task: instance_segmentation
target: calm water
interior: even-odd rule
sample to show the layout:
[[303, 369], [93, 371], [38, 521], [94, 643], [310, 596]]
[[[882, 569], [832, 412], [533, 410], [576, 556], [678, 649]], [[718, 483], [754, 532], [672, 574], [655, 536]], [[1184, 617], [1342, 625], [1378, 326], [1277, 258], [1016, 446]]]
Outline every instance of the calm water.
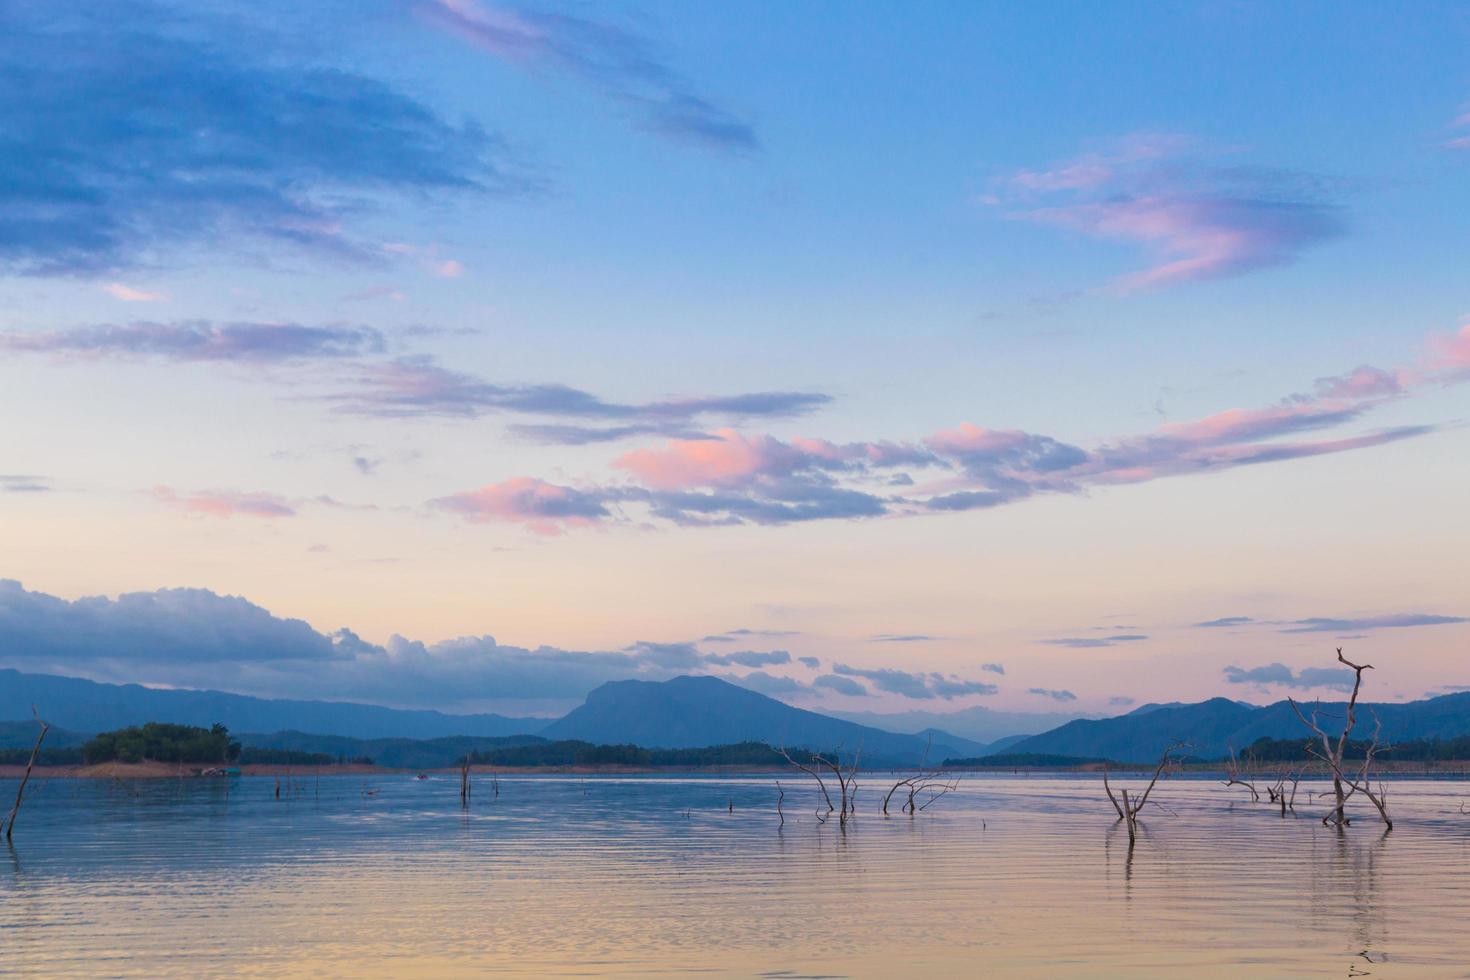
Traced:
[[[1146, 835], [1133, 851], [1092, 778], [975, 778], [916, 818], [880, 815], [876, 775], [859, 792], [860, 813], [846, 830], [812, 819], [813, 797], [787, 778], [785, 829], [778, 829], [771, 778], [527, 777], [502, 779], [498, 800], [482, 777], [468, 814], [459, 808], [457, 777], [307, 778], [277, 802], [273, 779], [34, 782], [10, 851], [0, 846], [0, 969], [26, 975], [261, 976], [467, 975], [962, 976], [1470, 976], [1470, 818], [1459, 810], [1470, 783], [1398, 782], [1390, 790], [1399, 825], [1387, 837], [1366, 813], [1342, 836], [1320, 825], [1310, 806], [1295, 820], [1211, 782], [1175, 779], [1160, 785]], [[7, 808], [15, 782], [0, 782]]]

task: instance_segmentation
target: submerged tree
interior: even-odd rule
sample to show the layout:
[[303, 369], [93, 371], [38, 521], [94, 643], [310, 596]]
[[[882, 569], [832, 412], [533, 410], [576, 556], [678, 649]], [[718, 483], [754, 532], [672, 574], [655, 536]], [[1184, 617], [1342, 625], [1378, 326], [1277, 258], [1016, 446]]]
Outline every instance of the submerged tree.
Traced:
[[1120, 819], [1126, 823], [1131, 847], [1136, 841], [1138, 829], [1138, 815], [1149, 802], [1149, 797], [1162, 774], [1173, 760], [1173, 754], [1182, 751], [1185, 747], [1184, 743], [1176, 742], [1164, 750], [1148, 785], [1141, 795], [1131, 798], [1128, 789], [1121, 789], [1118, 795], [1114, 795], [1108, 779], [1108, 770], [1105, 763], [1103, 769], [1103, 783], [1105, 791]]
[[1342, 729], [1335, 740], [1319, 724], [1320, 705], [1313, 706], [1310, 716], [1306, 715], [1294, 699], [1287, 698], [1300, 721], [1310, 729], [1318, 745], [1308, 742], [1307, 752], [1326, 764], [1333, 778], [1334, 805], [1322, 822], [1341, 828], [1350, 825], [1345, 803], [1355, 794], [1362, 793], [1376, 808], [1387, 829], [1392, 829], [1393, 823], [1386, 807], [1385, 790], [1381, 783], [1375, 792], [1370, 783], [1370, 769], [1380, 745], [1381, 723], [1374, 713], [1374, 732], [1366, 747], [1362, 761], [1353, 775], [1344, 768], [1344, 758], [1357, 718], [1356, 711], [1364, 671], [1373, 668], [1370, 664], [1356, 664], [1346, 659], [1341, 648], [1336, 648], [1337, 660], [1355, 672], [1355, 680], [1346, 709], [1346, 715]]
[[[890, 801], [900, 790], [904, 791], [900, 809], [911, 817], [958, 787], [958, 775], [951, 778], [941, 770], [930, 767], [927, 762], [932, 739], [932, 735], [916, 772], [896, 781], [884, 797], [882, 811], [886, 817], [889, 813]], [[921, 803], [920, 798], [927, 795]]]
[[23, 776], [18, 787], [16, 797], [5, 828], [5, 835], [7, 842], [11, 841], [15, 824], [27, 784], [45, 738], [49, 730], [49, 724], [40, 717], [37, 708], [33, 704], [33, 714], [39, 727], [38, 734]]
[[[817, 817], [820, 822], [825, 822], [833, 812], [839, 813], [839, 823], [845, 827], [847, 821], [855, 812], [855, 797], [859, 767], [860, 751], [855, 753], [850, 762], [844, 765], [840, 749], [832, 754], [832, 759], [821, 753], [809, 753], [811, 766], [795, 760], [783, 746], [776, 750], [788, 763], [815, 779], [827, 808], [825, 814], [818, 808]], [[835, 804], [820, 771], [824, 767], [837, 780], [840, 807]]]

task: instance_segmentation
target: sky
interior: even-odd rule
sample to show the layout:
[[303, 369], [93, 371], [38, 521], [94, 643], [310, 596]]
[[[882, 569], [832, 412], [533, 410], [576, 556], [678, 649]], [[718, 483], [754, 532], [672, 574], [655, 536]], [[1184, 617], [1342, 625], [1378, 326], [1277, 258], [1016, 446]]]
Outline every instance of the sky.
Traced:
[[1330, 697], [1342, 688], [1334, 647], [1375, 664], [1370, 697], [1408, 700], [1470, 686], [1470, 287], [1470, 8], [1454, 3], [1204, 3], [498, 4], [483, 0], [0, 4], [0, 665], [108, 680], [470, 711], [557, 714], [604, 680], [709, 672], [808, 708], [855, 711], [994, 709], [1112, 714], [1149, 701]]

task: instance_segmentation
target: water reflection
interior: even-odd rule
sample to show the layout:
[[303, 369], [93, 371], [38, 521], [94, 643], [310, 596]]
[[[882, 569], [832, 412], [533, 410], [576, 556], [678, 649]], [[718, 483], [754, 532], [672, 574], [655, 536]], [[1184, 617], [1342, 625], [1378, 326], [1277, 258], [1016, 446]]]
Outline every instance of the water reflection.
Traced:
[[1167, 808], [1151, 808], [1134, 847], [1094, 780], [976, 777], [915, 818], [866, 806], [849, 822], [820, 821], [816, 795], [786, 781], [781, 824], [773, 779], [504, 777], [497, 798], [482, 784], [462, 809], [457, 777], [345, 777], [284, 781], [279, 801], [271, 779], [40, 783], [0, 871], [0, 968], [41, 975], [484, 975], [713, 973], [776, 976], [973, 976], [979, 970], [1025, 976], [1342, 975], [1356, 969], [1377, 977], [1458, 970], [1467, 957], [1456, 926], [1470, 911], [1470, 822], [1454, 811], [1460, 787], [1439, 783], [1397, 784], [1398, 831], [1387, 837], [1365, 816], [1341, 834], [1320, 824], [1309, 807], [1286, 821], [1272, 805], [1246, 806], [1216, 784], [1174, 779], [1156, 791]]

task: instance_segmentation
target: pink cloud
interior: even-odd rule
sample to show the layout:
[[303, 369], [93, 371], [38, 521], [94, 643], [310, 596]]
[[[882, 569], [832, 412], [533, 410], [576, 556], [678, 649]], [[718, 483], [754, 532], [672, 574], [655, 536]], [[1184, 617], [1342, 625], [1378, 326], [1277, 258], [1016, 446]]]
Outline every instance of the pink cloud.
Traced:
[[431, 267], [431, 271], [434, 276], [441, 278], [458, 278], [462, 276], [465, 270], [463, 264], [457, 260], [447, 259], [434, 263]]
[[1470, 370], [1470, 322], [1465, 322], [1458, 331], [1448, 335], [1432, 337], [1429, 342], [1429, 366], [1432, 370], [1454, 372]]
[[963, 423], [955, 428], [939, 431], [926, 439], [925, 444], [934, 451], [952, 455], [961, 455], [975, 453], [996, 453], [1014, 449], [1024, 444], [1027, 438], [1027, 433], [1011, 430], [996, 430], [985, 428], [969, 423]]
[[431, 502], [434, 507], [452, 512], [473, 523], [486, 523], [500, 521], [522, 523], [538, 534], [558, 534], [567, 528], [591, 526], [612, 517], [604, 502], [606, 495], [553, 484], [529, 477], [516, 477], [497, 483], [488, 484], [477, 489], [447, 496]]
[[[1084, 448], [1041, 434], [962, 423], [915, 441], [835, 441], [808, 437], [781, 439], [723, 428], [705, 437], [678, 438], [623, 454], [610, 464], [632, 480], [586, 490], [561, 487], [524, 477], [434, 502], [469, 519], [520, 521], [546, 534], [612, 517], [607, 504], [646, 509], [649, 519], [681, 526], [708, 526], [750, 523], [773, 525], [825, 519], [856, 519], [989, 509], [1045, 494], [1084, 492], [1091, 487], [1127, 484], [1365, 449], [1430, 434], [1444, 427], [1436, 424], [1407, 425], [1331, 438], [1301, 439], [1301, 433], [1344, 427], [1389, 401], [1405, 398], [1429, 382], [1470, 380], [1470, 323], [1453, 335], [1432, 340], [1432, 370], [1360, 366], [1342, 374], [1318, 378], [1309, 392], [1292, 394], [1261, 408], [1236, 407]], [[909, 470], [930, 470], [922, 485]]]
[[112, 282], [101, 286], [102, 290], [115, 298], [125, 302], [158, 302], [165, 301], [169, 298], [166, 293], [145, 291], [131, 287], [119, 282]]
[[1292, 261], [1299, 253], [1343, 231], [1335, 209], [1314, 197], [1301, 178], [1239, 166], [1220, 168], [1183, 155], [1196, 147], [1187, 137], [1146, 135], [1123, 141], [1111, 152], [1090, 154], [1043, 170], [1024, 170], [1003, 179], [989, 203], [1012, 206], [1016, 217], [1070, 229], [1097, 238], [1140, 244], [1159, 256], [1151, 266], [1121, 278], [1114, 285], [1125, 292], [1171, 285], [1187, 281], [1227, 277]]
[[241, 516], [264, 518], [294, 517], [298, 513], [291, 503], [278, 495], [262, 492], [218, 491], [202, 491], [180, 495], [169, 486], [158, 486], [152, 492], [154, 499], [187, 512], [222, 518]]
[[715, 438], [694, 440], [669, 440], [663, 449], [640, 449], [625, 454], [614, 461], [613, 467], [629, 471], [647, 486], [667, 490], [688, 488], [736, 485], [756, 477], [796, 469], [809, 454], [769, 436], [746, 437], [727, 427], [713, 433]]
[[1320, 397], [1331, 399], [1365, 399], [1396, 396], [1402, 393], [1412, 382], [1412, 373], [1403, 369], [1389, 370], [1363, 365], [1343, 375], [1316, 379], [1315, 390]]

